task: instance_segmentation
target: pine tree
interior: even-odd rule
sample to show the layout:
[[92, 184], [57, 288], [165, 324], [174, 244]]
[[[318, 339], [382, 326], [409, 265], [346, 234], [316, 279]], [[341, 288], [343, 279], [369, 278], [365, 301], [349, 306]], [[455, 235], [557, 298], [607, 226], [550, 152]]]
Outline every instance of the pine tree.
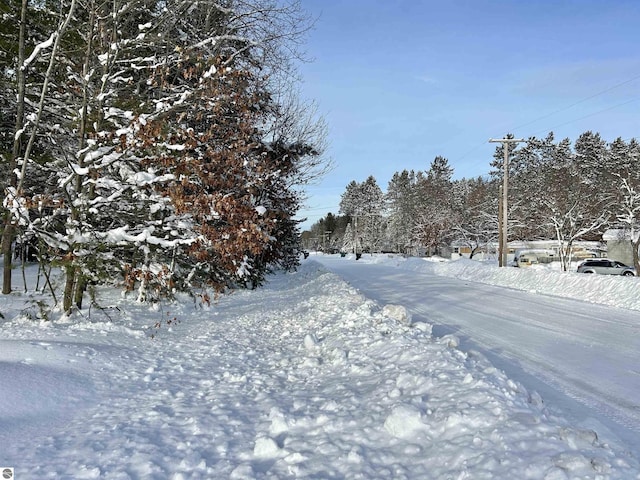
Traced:
[[352, 229], [354, 233], [354, 248], [361, 247], [372, 252], [380, 247], [384, 237], [383, 209], [384, 205], [384, 196], [374, 177], [370, 175], [364, 182], [360, 183], [353, 181], [349, 183], [341, 198], [340, 211], [353, 219]]
[[437, 254], [448, 238], [451, 231], [451, 227], [454, 222], [453, 215], [452, 179], [453, 171], [446, 158], [437, 155], [432, 162], [428, 171], [417, 179], [416, 189], [418, 196], [418, 206], [417, 219], [413, 234], [420, 244], [426, 247], [433, 253]]
[[624, 235], [630, 243], [635, 271], [640, 271], [639, 251], [640, 247], [640, 146], [636, 140], [632, 139], [627, 143], [619, 137], [608, 146], [609, 156], [609, 162], [611, 166], [611, 175], [612, 181], [608, 183], [613, 186], [609, 193], [616, 222], [615, 226], [623, 229]]
[[546, 194], [541, 197], [540, 206], [547, 224], [554, 232], [559, 245], [560, 255], [564, 270], [568, 269], [574, 241], [600, 231], [606, 225], [609, 218], [609, 210], [606, 206], [606, 198], [594, 182], [596, 175], [585, 171], [585, 166], [598, 164], [603, 160], [597, 155], [593, 155], [593, 150], [584, 139], [594, 139], [599, 144], [599, 136], [586, 133], [575, 144], [575, 153], [571, 152], [569, 140], [558, 143], [544, 168], [539, 174], [543, 180]]
[[387, 240], [389, 244], [394, 246], [397, 251], [407, 253], [410, 249], [412, 245], [412, 232], [414, 229], [417, 211], [416, 202], [416, 177], [413, 171], [402, 170], [404, 171], [394, 174], [388, 185], [385, 199], [389, 213], [387, 233]]

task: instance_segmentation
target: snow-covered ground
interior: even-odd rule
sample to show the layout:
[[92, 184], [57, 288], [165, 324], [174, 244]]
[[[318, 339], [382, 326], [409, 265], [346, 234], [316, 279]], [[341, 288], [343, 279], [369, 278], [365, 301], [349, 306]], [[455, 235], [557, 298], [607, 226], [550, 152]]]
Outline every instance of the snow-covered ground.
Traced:
[[[311, 258], [295, 273], [274, 275], [264, 289], [234, 292], [208, 307], [188, 298], [152, 309], [110, 291], [100, 292], [100, 305], [69, 321], [54, 316], [49, 322], [38, 320], [37, 294], [18, 293], [0, 297], [0, 425], [0, 467], [14, 467], [16, 479], [102, 478], [115, 479], [261, 479], [307, 478], [320, 479], [640, 479], [640, 462], [636, 446], [605, 442], [593, 429], [573, 424], [536, 393], [509, 377], [478, 352], [460, 350], [456, 336], [433, 336], [430, 323], [415, 320], [402, 305], [381, 305], [368, 298]], [[563, 296], [576, 289], [554, 285], [583, 280], [584, 276], [529, 270], [491, 268], [469, 262], [433, 263], [382, 256], [338, 259], [345, 265], [361, 266], [365, 262], [385, 262], [401, 270], [462, 277]], [[616, 305], [638, 309], [637, 279], [590, 278], [599, 298], [608, 282]], [[629, 298], [619, 293], [628, 288]]]
[[[319, 261], [380, 304], [395, 303], [408, 307], [416, 319], [432, 324], [436, 336], [454, 333], [460, 340], [460, 348], [467, 352], [478, 349], [511, 378], [542, 394], [548, 405], [568, 416], [573, 424], [594, 428], [602, 439], [629, 445], [632, 450], [640, 451], [640, 408], [637, 400], [640, 396], [640, 312], [605, 304], [633, 304], [639, 279], [559, 272], [555, 263], [536, 269], [496, 268], [492, 265], [462, 260], [455, 262], [433, 262], [416, 259], [365, 256], [357, 265], [332, 256], [316, 256]], [[539, 289], [546, 291], [544, 295], [538, 294]]]

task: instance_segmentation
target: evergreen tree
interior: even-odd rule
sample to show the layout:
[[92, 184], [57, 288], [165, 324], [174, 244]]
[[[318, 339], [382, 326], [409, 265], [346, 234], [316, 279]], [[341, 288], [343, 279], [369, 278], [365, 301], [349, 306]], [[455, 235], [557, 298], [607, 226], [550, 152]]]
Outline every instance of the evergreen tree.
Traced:
[[[569, 141], [565, 140], [557, 144], [551, 159], [540, 174], [546, 189], [540, 203], [541, 209], [547, 224], [553, 229], [558, 243], [563, 269], [567, 270], [571, 259], [572, 246], [575, 240], [581, 239], [588, 235], [598, 232], [606, 225], [609, 218], [609, 210], [606, 205], [606, 198], [594, 182], [596, 175], [584, 171], [585, 165], [591, 165], [602, 160], [591, 154], [585, 143], [575, 142], [576, 153], [572, 154]], [[586, 133], [580, 138], [600, 138]]]
[[599, 133], [588, 131], [579, 136], [574, 143], [574, 149], [575, 155], [574, 162], [576, 166], [576, 170], [580, 172], [581, 181], [588, 185], [599, 185], [602, 178], [602, 174], [608, 171], [607, 150], [606, 143], [601, 137]]
[[417, 181], [418, 207], [417, 221], [413, 232], [416, 239], [432, 253], [438, 254], [440, 249], [449, 238], [454, 219], [452, 188], [452, 181], [453, 169], [449, 166], [447, 158], [437, 156], [432, 162], [429, 169], [424, 176], [420, 176]]
[[640, 146], [636, 140], [632, 139], [627, 143], [618, 138], [608, 146], [612, 178], [610, 185], [615, 186], [611, 190], [610, 195], [613, 211], [616, 221], [615, 227], [622, 227], [624, 238], [627, 238], [630, 244], [635, 268], [640, 271], [639, 251], [640, 247]]
[[344, 237], [347, 227], [352, 219], [348, 216], [334, 215], [332, 212], [328, 214], [313, 224], [308, 232], [303, 232], [306, 238], [313, 238], [320, 239], [319, 244], [324, 244], [323, 247], [328, 251], [341, 250], [343, 245]]
[[380, 248], [384, 237], [384, 227], [383, 218], [384, 196], [374, 177], [370, 175], [364, 182], [360, 183], [353, 181], [349, 183], [341, 198], [340, 211], [353, 219], [354, 248], [361, 246], [371, 252]]
[[416, 177], [413, 171], [402, 170], [404, 171], [394, 174], [388, 185], [385, 198], [387, 207], [389, 214], [387, 232], [387, 242], [399, 252], [405, 253], [409, 251], [412, 245], [412, 233], [414, 229], [417, 209], [416, 202]]

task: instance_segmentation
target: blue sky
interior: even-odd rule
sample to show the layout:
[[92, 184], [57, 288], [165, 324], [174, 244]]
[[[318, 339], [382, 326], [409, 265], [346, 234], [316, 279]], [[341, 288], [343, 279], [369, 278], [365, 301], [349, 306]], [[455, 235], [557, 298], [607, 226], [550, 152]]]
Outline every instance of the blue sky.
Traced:
[[488, 138], [500, 138], [509, 132], [523, 138], [546, 136], [550, 130], [559, 138], [575, 139], [585, 131], [599, 132], [605, 140], [640, 138], [640, 2], [636, 0], [505, 0], [499, 1], [477, 0], [301, 0], [302, 8], [318, 19], [305, 48], [312, 62], [301, 65], [303, 97], [315, 101], [329, 128], [327, 155], [336, 166], [323, 180], [307, 188], [309, 197], [299, 217], [307, 217], [303, 230], [329, 212], [337, 214], [341, 194], [352, 179], [360, 183], [372, 174], [384, 191], [394, 172], [405, 170], [427, 170], [436, 155], [447, 157], [456, 178], [486, 175], [497, 144], [488, 143]]

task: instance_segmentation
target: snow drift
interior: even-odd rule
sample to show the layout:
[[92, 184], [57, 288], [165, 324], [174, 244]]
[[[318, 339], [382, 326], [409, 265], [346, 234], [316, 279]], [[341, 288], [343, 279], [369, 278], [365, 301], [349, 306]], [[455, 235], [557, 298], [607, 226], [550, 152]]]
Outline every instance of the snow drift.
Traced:
[[[0, 464], [16, 468], [16, 478], [151, 478], [254, 479], [258, 478], [475, 479], [623, 479], [640, 478], [640, 464], [632, 452], [618, 450], [600, 441], [596, 432], [577, 428], [547, 410], [542, 398], [500, 372], [483, 355], [459, 351], [456, 337], [433, 338], [430, 324], [414, 322], [400, 306], [378, 305], [314, 262], [306, 262], [296, 273], [275, 275], [263, 290], [236, 292], [209, 309], [186, 299], [155, 311], [108, 292], [102, 294], [110, 302], [109, 318], [97, 312], [77, 323], [35, 322], [9, 313], [12, 307], [5, 298], [2, 308], [7, 320], [0, 324], [0, 381], [4, 386], [0, 408]], [[149, 326], [165, 316], [178, 320], [151, 340]]]

